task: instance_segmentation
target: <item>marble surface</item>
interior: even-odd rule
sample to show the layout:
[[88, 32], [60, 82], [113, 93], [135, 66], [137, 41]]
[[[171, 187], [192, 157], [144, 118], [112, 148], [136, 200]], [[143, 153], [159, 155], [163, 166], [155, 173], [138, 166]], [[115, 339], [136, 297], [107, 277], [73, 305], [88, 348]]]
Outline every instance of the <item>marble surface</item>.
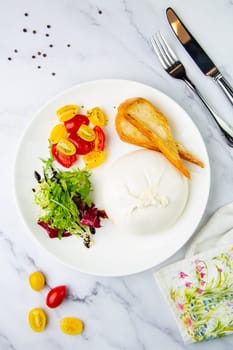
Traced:
[[[9, 0], [0, 2], [0, 70], [1, 74], [0, 123], [0, 150], [1, 156], [0, 217], [0, 350], [47, 349], [146, 350], [163, 348], [167, 350], [198, 349], [227, 350], [233, 348], [233, 336], [207, 343], [184, 346], [172, 316], [153, 278], [154, 269], [124, 278], [103, 278], [82, 274], [65, 266], [30, 239], [16, 207], [13, 189], [13, 172], [17, 146], [25, 128], [38, 108], [53, 96], [78, 83], [103, 78], [120, 78], [136, 80], [161, 90], [180, 104], [190, 115], [198, 127], [206, 143], [210, 159], [212, 174], [211, 192], [207, 208], [201, 224], [219, 207], [233, 200], [233, 174], [232, 170], [233, 150], [228, 147], [205, 108], [183, 83], [171, 79], [161, 68], [153, 53], [148, 40], [152, 33], [160, 29], [184, 63], [190, 77], [217, 110], [224, 118], [233, 123], [232, 108], [215, 83], [201, 74], [175, 38], [165, 20], [165, 9], [169, 6], [173, 7], [187, 23], [196, 37], [229, 81], [233, 84], [233, 51], [232, 30], [233, 0], [192, 0], [188, 1], [168, 0], [159, 1], [149, 0], [140, 1], [128, 0], [110, 1], [102, 0], [77, 1], [73, 0], [25, 1]], [[47, 310], [49, 317], [48, 328], [42, 333], [35, 333], [30, 330], [27, 321], [28, 310], [36, 306], [44, 307], [44, 299], [50, 287], [66, 283], [70, 290], [66, 302], [55, 310]], [[81, 336], [73, 337], [62, 334], [59, 329], [59, 320], [64, 316], [75, 314], [85, 321], [85, 331]], [[32, 292], [28, 284], [28, 274], [36, 270], [41, 270], [46, 274], [48, 285], [41, 293]], [[184, 248], [171, 259], [177, 259], [183, 256]], [[48, 56], [37, 55], [38, 51]]]

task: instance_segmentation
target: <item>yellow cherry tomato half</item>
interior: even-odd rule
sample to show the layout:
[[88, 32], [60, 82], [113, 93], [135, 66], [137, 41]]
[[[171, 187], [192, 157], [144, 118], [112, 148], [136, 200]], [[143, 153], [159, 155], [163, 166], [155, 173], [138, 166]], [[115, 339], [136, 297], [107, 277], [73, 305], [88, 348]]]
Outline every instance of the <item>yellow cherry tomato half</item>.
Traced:
[[57, 144], [56, 149], [63, 154], [66, 155], [70, 156], [75, 154], [76, 152], [76, 148], [74, 144], [68, 140], [64, 138], [61, 138]]
[[66, 138], [68, 134], [66, 129], [64, 125], [62, 124], [58, 124], [54, 126], [50, 134], [49, 139], [52, 144], [57, 144], [60, 139], [62, 138]]
[[78, 112], [80, 108], [80, 107], [76, 105], [73, 105], [69, 104], [71, 105], [66, 105], [57, 110], [56, 113], [60, 121], [63, 122], [67, 121], [74, 117]]
[[95, 131], [90, 127], [88, 125], [82, 124], [79, 128], [77, 132], [77, 135], [83, 139], [83, 140], [88, 141], [90, 142], [94, 140], [96, 136]]
[[38, 271], [34, 272], [29, 275], [29, 283], [32, 289], [36, 291], [39, 291], [43, 289], [45, 285], [45, 277], [42, 272]]
[[96, 167], [100, 165], [105, 161], [106, 157], [106, 151], [93, 151], [83, 156], [83, 158], [85, 165], [88, 169], [91, 169]]
[[28, 319], [29, 324], [32, 330], [36, 332], [40, 332], [43, 331], [46, 326], [47, 322], [47, 317], [45, 311], [41, 308], [34, 308], [29, 312]]
[[83, 321], [77, 318], [73, 317], [67, 317], [60, 320], [60, 328], [63, 333], [70, 335], [77, 335], [82, 333], [84, 326]]
[[87, 115], [91, 123], [96, 126], [104, 127], [107, 123], [107, 118], [105, 114], [101, 108], [97, 107], [96, 107], [92, 109], [87, 111]]

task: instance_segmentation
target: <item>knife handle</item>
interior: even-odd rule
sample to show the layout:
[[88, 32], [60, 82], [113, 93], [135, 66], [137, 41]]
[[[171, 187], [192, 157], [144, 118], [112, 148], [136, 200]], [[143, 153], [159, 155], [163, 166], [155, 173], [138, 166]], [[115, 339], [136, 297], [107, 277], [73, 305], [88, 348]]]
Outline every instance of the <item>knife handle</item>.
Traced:
[[229, 83], [227, 81], [222, 75], [219, 71], [219, 74], [216, 75], [216, 77], [214, 77], [215, 80], [221, 88], [233, 106], [233, 90]]
[[218, 115], [216, 111], [211, 107], [207, 101], [196, 87], [187, 76], [184, 78], [183, 79], [184, 81], [188, 86], [200, 99], [206, 107], [214, 119], [216, 123], [222, 132], [226, 139], [229, 146], [232, 147], [233, 147], [233, 127], [230, 125]]

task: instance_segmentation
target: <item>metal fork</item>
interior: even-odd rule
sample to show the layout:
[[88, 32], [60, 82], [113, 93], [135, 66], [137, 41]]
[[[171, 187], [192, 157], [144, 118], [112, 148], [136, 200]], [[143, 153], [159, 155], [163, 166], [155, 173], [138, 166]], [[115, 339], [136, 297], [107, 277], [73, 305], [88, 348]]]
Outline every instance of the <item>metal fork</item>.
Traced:
[[167, 72], [170, 75], [174, 78], [183, 80], [187, 85], [200, 99], [207, 108], [225, 137], [229, 146], [233, 148], [233, 128], [227, 122], [223, 120], [209, 104], [199, 91], [186, 75], [185, 67], [179, 60], [164, 38], [160, 33], [156, 33], [151, 39], [152, 45], [157, 56], [163, 67]]

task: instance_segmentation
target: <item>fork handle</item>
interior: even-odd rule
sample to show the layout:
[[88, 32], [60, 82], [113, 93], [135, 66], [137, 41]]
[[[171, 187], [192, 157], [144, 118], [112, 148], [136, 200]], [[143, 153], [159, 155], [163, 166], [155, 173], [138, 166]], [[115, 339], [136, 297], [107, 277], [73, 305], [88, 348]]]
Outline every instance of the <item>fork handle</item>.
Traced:
[[231, 126], [219, 116], [216, 112], [209, 104], [196, 87], [187, 77], [183, 79], [184, 81], [188, 86], [200, 99], [209, 111], [212, 116], [220, 129], [227, 140], [228, 145], [231, 147], [233, 147], [233, 127]]

